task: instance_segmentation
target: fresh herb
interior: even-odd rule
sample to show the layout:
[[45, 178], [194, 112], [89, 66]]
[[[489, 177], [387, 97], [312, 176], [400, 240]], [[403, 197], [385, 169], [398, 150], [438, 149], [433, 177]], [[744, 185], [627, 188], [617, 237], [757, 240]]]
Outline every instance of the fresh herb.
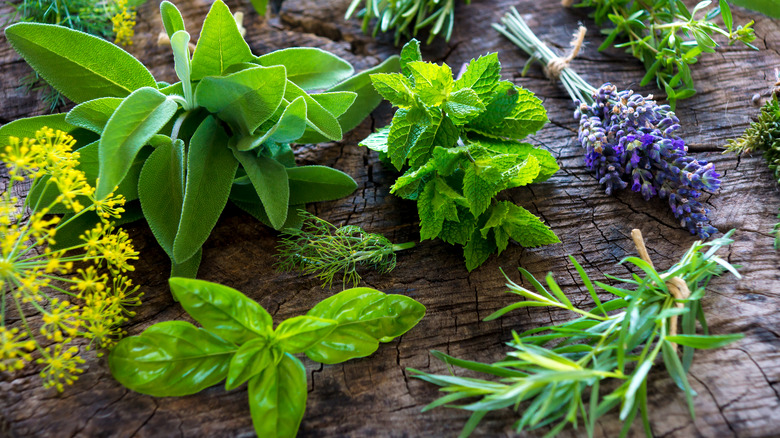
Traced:
[[[578, 142], [585, 150], [585, 164], [605, 186], [607, 194], [612, 194], [628, 186], [635, 192], [641, 192], [646, 201], [654, 197], [667, 198], [670, 208], [682, 226], [703, 239], [717, 232], [708, 219], [709, 210], [699, 199], [705, 191], [714, 192], [720, 187], [719, 175], [711, 163], [688, 156], [684, 140], [674, 133], [680, 128], [679, 120], [668, 105], [658, 105], [650, 95], [645, 97], [628, 90], [619, 91], [608, 82], [596, 90], [565, 64], [556, 74], [576, 104], [575, 117], [579, 122]], [[559, 58], [537, 38], [517, 11], [513, 8], [502, 20], [504, 26], [494, 25], [497, 30], [506, 36], [523, 50], [548, 66], [559, 65]], [[581, 44], [585, 30], [581, 28], [577, 45]]]
[[358, 288], [346, 290], [319, 303], [305, 315], [284, 320], [274, 329], [271, 315], [258, 304], [237, 290], [209, 282], [172, 277], [170, 284], [173, 294], [191, 317], [201, 324], [202, 329], [183, 321], [169, 321], [152, 325], [140, 335], [124, 338], [109, 355], [109, 366], [114, 377], [131, 390], [158, 397], [181, 396], [193, 394], [226, 380], [226, 391], [248, 383], [250, 412], [258, 437], [295, 437], [304, 413], [308, 390], [304, 365], [292, 354], [305, 353], [311, 360], [326, 364], [334, 364], [369, 355], [377, 350], [380, 342], [386, 343], [405, 333], [417, 324], [425, 314], [425, 307], [413, 299], [400, 295], [388, 295], [369, 288]]
[[[777, 83], [771, 97], [763, 106], [757, 121], [753, 122], [738, 140], [729, 140], [726, 152], [747, 153], [754, 151], [761, 151], [769, 167], [774, 172], [774, 176], [780, 185], [780, 72]], [[775, 225], [773, 232], [776, 234], [774, 245], [776, 249], [780, 249], [780, 223]]]
[[[445, 39], [448, 43], [451, 37], [455, 19], [455, 6], [456, 0], [383, 0], [379, 1], [369, 0], [352, 0], [344, 19], [350, 19], [357, 10], [356, 16], [363, 18], [362, 31], [368, 33], [371, 20], [376, 19], [372, 34], [375, 38], [378, 32], [394, 32], [395, 44], [398, 45], [402, 36], [408, 38], [416, 35], [422, 29], [430, 27], [427, 43], [430, 44], [443, 30]], [[465, 4], [470, 4], [470, 0], [463, 0]], [[358, 11], [360, 4], [364, 4], [363, 8]]]
[[[645, 86], [655, 79], [657, 86], [667, 94], [667, 98], [673, 109], [677, 100], [688, 98], [696, 94], [689, 66], [696, 63], [701, 53], [713, 53], [718, 45], [712, 37], [718, 34], [727, 37], [730, 45], [738, 41], [757, 50], [751, 43], [756, 37], [752, 28], [753, 21], [734, 29], [732, 15], [726, 0], [720, 0], [718, 8], [706, 9], [712, 2], [708, 0], [699, 2], [691, 11], [681, 0], [583, 0], [574, 6], [594, 9], [591, 15], [599, 26], [610, 26], [602, 31], [608, 35], [598, 50], [605, 50], [620, 38], [628, 41], [614, 45], [619, 48], [624, 48], [643, 63], [647, 73], [639, 85]], [[713, 20], [720, 14], [723, 18], [725, 29], [721, 28]], [[696, 14], [701, 14], [702, 18], [696, 18]]]
[[285, 271], [299, 270], [308, 275], [314, 274], [323, 281], [323, 287], [331, 287], [335, 276], [341, 275], [343, 288], [349, 283], [357, 286], [362, 278], [357, 271], [358, 265], [367, 266], [381, 273], [388, 273], [396, 267], [396, 252], [414, 247], [414, 241], [396, 245], [382, 235], [369, 233], [359, 227], [350, 225], [338, 227], [305, 211], [300, 211], [299, 215], [303, 220], [303, 225], [300, 229], [290, 228], [282, 230], [282, 239], [278, 247], [278, 267]]
[[[311, 48], [288, 48], [257, 57], [252, 54], [226, 4], [217, 0], [206, 17], [194, 55], [189, 56], [188, 39], [180, 12], [169, 1], [161, 4], [162, 21], [171, 41], [178, 83], [170, 85], [156, 81], [146, 67], [126, 52], [105, 41], [71, 29], [44, 24], [18, 23], [6, 29], [8, 41], [42, 77], [78, 105], [67, 114], [44, 119], [58, 122], [64, 131], [79, 131], [92, 142], [83, 148], [98, 164], [88, 176], [98, 179], [95, 199], [103, 199], [116, 188], [141, 211], [158, 242], [171, 259], [174, 275], [195, 277], [201, 258], [201, 249], [229, 200], [276, 230], [301, 224], [295, 212], [305, 203], [337, 199], [350, 194], [357, 187], [353, 179], [341, 171], [322, 166], [296, 166], [290, 142], [311, 143], [341, 139], [342, 133], [357, 126], [382, 100], [370, 86], [369, 73], [398, 70], [398, 57], [355, 76], [352, 65], [327, 51]], [[14, 136], [14, 123], [0, 129]], [[19, 122], [32, 123], [43, 119], [34, 117]]]
[[773, 18], [780, 18], [780, 5], [777, 0], [730, 0], [733, 4], [756, 11]]
[[500, 78], [500, 63], [495, 52], [471, 61], [460, 78], [454, 81], [449, 66], [422, 62], [417, 40], [413, 40], [403, 47], [401, 58], [402, 74], [375, 74], [370, 77], [378, 92], [398, 108], [391, 123], [365, 139], [361, 145], [380, 152], [380, 158], [400, 170], [408, 165], [406, 172], [396, 180], [390, 192], [403, 198], [417, 201], [421, 240], [439, 238], [451, 244], [463, 245], [467, 269], [471, 271], [480, 265], [493, 253], [505, 251], [510, 238], [527, 247], [560, 242], [552, 230], [527, 210], [508, 201], [498, 201], [495, 196], [503, 190], [546, 180], [559, 169], [554, 157], [547, 151], [519, 141], [541, 128], [548, 121], [542, 102], [530, 92]]
[[[533, 329], [520, 334], [513, 332], [513, 340], [506, 344], [512, 348], [505, 360], [491, 364], [458, 359], [439, 352], [431, 353], [446, 364], [498, 377], [494, 380], [430, 374], [414, 370], [415, 377], [439, 386], [448, 394], [427, 406], [425, 410], [444, 405], [474, 412], [460, 436], [468, 436], [489, 411], [512, 407], [517, 410], [523, 402], [524, 411], [516, 424], [517, 432], [555, 425], [545, 436], [555, 436], [569, 423], [576, 428], [581, 415], [589, 438], [593, 435], [597, 419], [617, 406], [624, 424], [620, 436], [626, 436], [638, 414], [648, 435], [652, 436], [647, 407], [647, 377], [660, 355], [668, 373], [677, 386], [684, 391], [690, 414], [694, 418], [693, 392], [686, 375], [692, 362], [695, 349], [717, 348], [742, 338], [743, 334], [725, 335], [709, 334], [701, 302], [711, 278], [727, 270], [739, 279], [739, 274], [728, 262], [715, 254], [720, 248], [733, 242], [729, 237], [732, 232], [708, 243], [696, 242], [678, 263], [662, 274], [656, 271], [647, 255], [640, 233], [636, 229], [633, 234], [642, 258], [628, 257], [621, 263], [629, 263], [645, 273], [644, 279], [636, 275], [629, 279], [608, 278], [635, 287], [631, 290], [596, 282], [596, 286], [619, 297], [602, 304], [591, 281], [574, 258], [570, 259], [594, 301], [596, 307], [588, 311], [575, 308], [549, 273], [546, 279], [547, 289], [528, 272], [520, 268], [523, 277], [535, 286], [536, 293], [507, 279], [509, 291], [526, 299], [499, 310], [484, 320], [492, 320], [512, 310], [527, 307], [557, 307], [577, 313], [581, 317], [565, 323]], [[617, 379], [623, 383], [607, 395], [599, 388], [604, 379]], [[696, 321], [700, 321], [704, 334], [696, 334]], [[677, 344], [682, 346], [682, 358], [678, 357]], [[677, 317], [682, 319], [678, 332]], [[590, 387], [588, 400], [583, 399]]]
[[[87, 340], [86, 351], [94, 347], [111, 348], [125, 333], [121, 326], [134, 314], [129, 308], [140, 305], [141, 295], [125, 273], [133, 270], [131, 263], [139, 257], [128, 236], [123, 230], [115, 228], [110, 221], [123, 212], [124, 197], [112, 195], [100, 200], [93, 196], [94, 190], [80, 166], [80, 153], [73, 150], [75, 139], [61, 131], [45, 127], [37, 129], [29, 125], [24, 128], [24, 139], [2, 136], [0, 159], [7, 173], [6, 184], [0, 198], [0, 290], [0, 372], [18, 372], [33, 362], [33, 354], [40, 356], [34, 361], [44, 366], [39, 375], [45, 388], [55, 387], [60, 393], [66, 385], [73, 384], [84, 370], [81, 366], [85, 363], [79, 352], [78, 340]], [[62, 198], [37, 205], [33, 213], [29, 214], [29, 198], [23, 203], [13, 194], [26, 185], [57, 186]], [[90, 214], [99, 219], [99, 223], [71, 243], [66, 243], [71, 224]], [[50, 215], [58, 205], [69, 213], [62, 218]], [[31, 310], [43, 322], [39, 328], [33, 328]]]

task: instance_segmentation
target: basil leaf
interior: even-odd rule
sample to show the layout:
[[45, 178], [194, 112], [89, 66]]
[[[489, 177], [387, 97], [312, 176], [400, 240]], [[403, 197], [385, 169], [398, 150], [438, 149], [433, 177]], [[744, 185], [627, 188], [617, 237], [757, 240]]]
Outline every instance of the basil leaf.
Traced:
[[99, 145], [100, 177], [96, 191], [96, 197], [101, 200], [110, 194], [126, 175], [136, 155], [149, 139], [154, 135], [171, 119], [178, 107], [176, 103], [170, 100], [154, 88], [144, 87], [135, 91], [120, 104], [106, 125]]
[[339, 363], [354, 358], [368, 356], [378, 349], [378, 342], [388, 342], [408, 331], [420, 321], [425, 313], [425, 307], [417, 301], [403, 295], [389, 295], [379, 291], [367, 288], [355, 288], [346, 290], [319, 303], [307, 313], [307, 315], [336, 320], [340, 325], [317, 344], [305, 351], [306, 355], [312, 360], [327, 364]]
[[293, 354], [299, 353], [308, 349], [328, 335], [338, 326], [339, 322], [331, 319], [326, 319], [310, 316], [297, 316], [284, 321], [278, 326], [274, 332], [274, 337], [280, 348], [284, 351]]
[[173, 245], [178, 229], [184, 197], [184, 143], [179, 138], [174, 144], [162, 145], [156, 148], [143, 165], [138, 182], [138, 193], [144, 215], [156, 240], [172, 260], [173, 258]]
[[305, 368], [299, 360], [289, 354], [285, 354], [278, 365], [265, 368], [260, 374], [250, 379], [248, 388], [250, 409], [252, 419], [257, 436], [265, 438], [290, 437], [296, 436], [301, 421], [305, 410], [307, 395], [307, 384]]
[[185, 27], [181, 13], [171, 2], [166, 0], [160, 3], [160, 11], [165, 31], [170, 39], [174, 33], [181, 30], [185, 30]]
[[196, 393], [221, 381], [226, 377], [230, 359], [238, 347], [206, 331], [184, 321], [168, 321], [152, 325], [140, 335], [124, 338], [113, 348], [108, 358], [109, 367], [114, 378], [129, 389], [142, 393], [158, 397], [187, 395]]
[[285, 93], [286, 80], [283, 67], [256, 67], [251, 69], [243, 70], [226, 76], [216, 77], [207, 77], [200, 81], [196, 89], [196, 102], [228, 123], [236, 130], [245, 134], [252, 134], [261, 124], [272, 116], [279, 106]]
[[73, 108], [67, 115], [65, 119], [67, 123], [89, 130], [101, 135], [105, 127], [111, 117], [123, 100], [122, 98], [108, 97], [104, 97], [88, 101], [80, 104]]
[[196, 130], [190, 142], [187, 157], [187, 170], [185, 191], [181, 216], [173, 247], [173, 260], [179, 263], [189, 259], [206, 241], [225, 207], [238, 164], [227, 146], [228, 136], [212, 116], [208, 116]]
[[256, 192], [264, 207], [271, 226], [275, 229], [280, 230], [286, 219], [289, 197], [289, 184], [285, 167], [274, 159], [262, 155], [256, 156], [248, 152], [234, 150], [233, 153], [235, 157], [242, 165], [254, 187]]
[[226, 391], [234, 389], [261, 372], [268, 366], [272, 366], [276, 362], [266, 339], [258, 339], [249, 340], [241, 346], [231, 360], [225, 387]]
[[151, 87], [156, 89], [156, 82], [150, 72], [134, 57], [106, 40], [61, 26], [35, 23], [18, 23], [6, 28], [5, 34], [10, 44], [35, 70], [44, 80], [72, 101], [79, 103], [102, 97], [125, 97], [141, 87]]
[[226, 68], [234, 64], [251, 61], [254, 57], [248, 45], [239, 32], [236, 22], [229, 9], [222, 0], [215, 0], [203, 24], [197, 46], [192, 58], [192, 80], [196, 81], [208, 76], [220, 76]]
[[351, 76], [354, 72], [352, 65], [343, 59], [331, 53], [318, 48], [294, 47], [271, 52], [256, 58], [254, 62], [264, 67], [277, 66], [282, 66], [286, 68], [287, 78], [304, 90], [323, 89], [330, 87]]
[[340, 199], [353, 193], [357, 186], [356, 182], [347, 174], [336, 169], [324, 166], [313, 165], [311, 166], [303, 166], [285, 169], [289, 180], [290, 204], [302, 204]]
[[230, 342], [240, 345], [246, 342], [270, 334], [272, 327], [272, 317], [263, 307], [237, 290], [218, 284], [194, 279], [172, 278], [168, 280], [173, 295], [192, 318], [198, 322], [206, 329], [218, 336]]

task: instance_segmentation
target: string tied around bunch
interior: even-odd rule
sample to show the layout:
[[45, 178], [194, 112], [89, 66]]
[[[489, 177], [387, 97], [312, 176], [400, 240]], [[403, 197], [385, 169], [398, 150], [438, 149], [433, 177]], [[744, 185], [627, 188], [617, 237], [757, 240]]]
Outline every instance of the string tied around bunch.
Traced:
[[544, 68], [544, 72], [547, 77], [552, 80], [557, 80], [560, 76], [563, 69], [567, 68], [572, 60], [577, 56], [583, 44], [586, 32], [586, 28], [584, 26], [580, 25], [574, 34], [571, 43], [571, 49], [568, 54], [562, 57], [556, 57], [551, 59]]

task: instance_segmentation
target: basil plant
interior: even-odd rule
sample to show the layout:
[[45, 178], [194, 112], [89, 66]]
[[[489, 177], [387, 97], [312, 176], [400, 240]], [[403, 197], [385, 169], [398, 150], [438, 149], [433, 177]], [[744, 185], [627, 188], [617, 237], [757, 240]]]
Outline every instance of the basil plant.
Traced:
[[[124, 222], [143, 217], [172, 262], [172, 275], [195, 277], [204, 245], [228, 200], [274, 229], [301, 225], [297, 211], [304, 203], [338, 199], [351, 194], [357, 186], [353, 179], [341, 171], [322, 166], [296, 166], [290, 143], [312, 143], [341, 140], [343, 133], [356, 127], [382, 100], [372, 88], [368, 74], [400, 69], [397, 56], [358, 75], [347, 61], [317, 48], [288, 48], [256, 57], [242, 36], [226, 4], [217, 0], [205, 19], [195, 51], [189, 53], [190, 34], [185, 30], [182, 16], [174, 5], [165, 1], [160, 4], [164, 27], [170, 38], [178, 83], [158, 82], [141, 62], [115, 45], [91, 35], [55, 25], [19, 23], [5, 29], [7, 40], [41, 77], [77, 105], [66, 114], [33, 117], [12, 122], [0, 128], [0, 144], [5, 145], [9, 136], [24, 137], [44, 125], [70, 133], [77, 141], [82, 169], [95, 187], [98, 200], [120, 192], [130, 203], [125, 206]], [[60, 196], [44, 180], [30, 191], [33, 206], [44, 198]], [[77, 236], [96, 219], [83, 214], [68, 222], [70, 236]]]

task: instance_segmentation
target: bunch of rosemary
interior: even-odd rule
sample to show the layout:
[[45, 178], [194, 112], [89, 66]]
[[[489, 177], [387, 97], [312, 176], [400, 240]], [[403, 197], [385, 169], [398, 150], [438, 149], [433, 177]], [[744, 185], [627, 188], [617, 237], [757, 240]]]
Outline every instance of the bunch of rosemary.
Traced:
[[[377, 19], [371, 35], [375, 37], [379, 31], [386, 32], [394, 31], [396, 46], [400, 43], [401, 36], [409, 37], [416, 36], [418, 31], [430, 26], [428, 44], [443, 31], [445, 39], [448, 43], [452, 34], [454, 23], [455, 0], [352, 0], [344, 19], [349, 19], [358, 9], [362, 2], [366, 5], [356, 15], [363, 18], [362, 31], [368, 33], [371, 19]], [[467, 5], [471, 0], [463, 0]]]
[[[642, 258], [629, 257], [622, 261], [633, 265], [645, 273], [644, 277], [636, 275], [628, 279], [608, 278], [630, 286], [634, 290], [595, 282], [596, 286], [619, 297], [604, 303], [598, 298], [594, 285], [574, 258], [569, 256], [596, 306], [588, 311], [575, 308], [549, 273], [546, 279], [547, 289], [528, 272], [520, 268], [523, 277], [533, 285], [536, 291], [529, 290], [507, 279], [510, 292], [525, 298], [490, 315], [484, 320], [492, 320], [512, 310], [525, 307], [558, 307], [577, 313], [581, 317], [565, 323], [532, 329], [520, 334], [513, 332], [513, 340], [506, 344], [512, 348], [505, 360], [490, 364], [458, 359], [434, 350], [433, 355], [447, 364], [498, 378], [486, 379], [430, 374], [410, 368], [417, 378], [438, 385], [446, 395], [427, 406], [424, 410], [445, 406], [471, 411], [472, 415], [460, 436], [468, 436], [489, 411], [510, 407], [523, 412], [515, 426], [518, 431], [553, 426], [546, 436], [554, 436], [570, 423], [576, 428], [581, 417], [589, 437], [593, 435], [596, 420], [617, 406], [624, 424], [620, 435], [625, 437], [638, 414], [648, 435], [652, 436], [647, 407], [647, 378], [659, 357], [676, 385], [685, 392], [690, 415], [694, 417], [693, 392], [686, 376], [692, 362], [695, 349], [717, 348], [742, 338], [742, 334], [710, 335], [701, 303], [710, 279], [726, 270], [739, 278], [737, 271], [726, 261], [715, 254], [720, 248], [733, 242], [729, 237], [733, 231], [708, 243], [696, 242], [679, 262], [663, 273], [657, 272], [648, 256], [638, 230], [634, 230], [634, 239]], [[611, 392], [601, 390], [601, 381], [616, 379], [623, 383]], [[704, 334], [696, 334], [696, 321], [700, 322]], [[682, 358], [678, 357], [676, 345], [682, 345]], [[682, 319], [678, 331], [677, 317]]]

